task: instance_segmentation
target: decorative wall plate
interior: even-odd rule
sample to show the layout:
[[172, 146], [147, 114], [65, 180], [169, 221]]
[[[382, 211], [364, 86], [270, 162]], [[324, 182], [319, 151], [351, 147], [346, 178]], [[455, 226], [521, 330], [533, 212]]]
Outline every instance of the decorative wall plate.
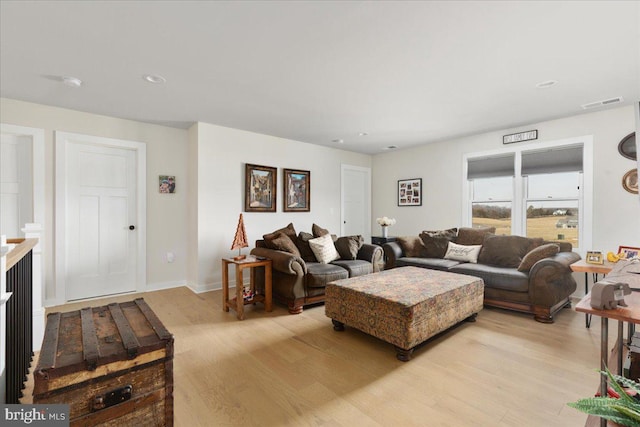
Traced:
[[636, 135], [634, 131], [621, 140], [618, 146], [618, 150], [621, 155], [626, 158], [633, 160], [637, 160], [637, 156]]
[[638, 194], [638, 173], [637, 169], [632, 169], [625, 174], [622, 179], [622, 185], [625, 190], [633, 194]]

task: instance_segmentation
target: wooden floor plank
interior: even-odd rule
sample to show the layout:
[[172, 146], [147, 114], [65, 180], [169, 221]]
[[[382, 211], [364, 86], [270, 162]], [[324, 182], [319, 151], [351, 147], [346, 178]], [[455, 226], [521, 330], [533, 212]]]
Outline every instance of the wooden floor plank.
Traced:
[[[583, 314], [567, 309], [557, 315], [555, 324], [540, 324], [530, 316], [497, 309], [483, 309], [475, 323], [463, 323], [419, 347], [409, 363], [396, 360], [394, 347], [348, 326], [344, 332], [335, 332], [321, 305], [305, 309], [301, 315], [289, 315], [285, 306], [275, 305], [272, 313], [265, 312], [261, 304], [245, 306], [245, 321], [238, 321], [234, 312], [223, 313], [220, 290], [197, 295], [183, 287], [154, 292], [88, 301], [51, 308], [47, 312], [68, 311], [126, 301], [141, 295], [175, 337], [174, 388], [176, 426], [425, 426], [583, 426], [587, 416], [568, 407], [566, 403], [593, 394], [598, 382], [597, 373], [600, 337], [599, 323], [585, 330]], [[28, 387], [25, 403], [31, 401]], [[614, 334], [614, 321], [609, 334]]]

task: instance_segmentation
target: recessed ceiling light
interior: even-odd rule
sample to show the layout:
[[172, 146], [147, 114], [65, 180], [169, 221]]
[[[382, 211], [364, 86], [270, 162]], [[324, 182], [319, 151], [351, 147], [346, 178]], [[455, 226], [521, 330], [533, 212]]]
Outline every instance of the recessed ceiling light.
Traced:
[[387, 146], [386, 149], [390, 150], [395, 149], [398, 147], [394, 145], [389, 145], [391, 146]]
[[157, 84], [162, 84], [166, 82], [165, 78], [159, 75], [149, 74], [143, 76], [144, 80], [150, 83]]
[[61, 78], [62, 82], [66, 85], [70, 87], [78, 88], [81, 87], [83, 82], [79, 78], [67, 76]]
[[357, 135], [360, 136], [366, 136], [369, 134], [365, 132], [361, 132]]
[[332, 142], [337, 143], [343, 144], [344, 142], [344, 140], [342, 139], [336, 139], [332, 140]]
[[557, 84], [558, 82], [555, 80], [550, 80], [546, 81], [540, 82], [536, 84], [536, 87], [541, 89], [548, 88]]

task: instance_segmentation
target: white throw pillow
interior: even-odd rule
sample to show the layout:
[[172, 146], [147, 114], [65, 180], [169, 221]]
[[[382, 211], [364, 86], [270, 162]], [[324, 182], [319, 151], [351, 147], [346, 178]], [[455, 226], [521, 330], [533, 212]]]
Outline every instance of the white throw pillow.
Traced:
[[318, 262], [325, 264], [329, 263], [340, 258], [340, 256], [336, 249], [331, 235], [327, 233], [326, 235], [316, 238], [309, 240], [308, 242]]
[[444, 257], [446, 259], [473, 263], [477, 263], [478, 256], [480, 252], [482, 245], [460, 245], [450, 242], [449, 241], [447, 251]]

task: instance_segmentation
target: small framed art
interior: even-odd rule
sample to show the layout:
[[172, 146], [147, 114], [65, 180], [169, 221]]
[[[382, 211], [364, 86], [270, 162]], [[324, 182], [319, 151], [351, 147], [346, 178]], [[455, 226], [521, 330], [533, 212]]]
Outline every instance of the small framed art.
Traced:
[[283, 181], [283, 191], [284, 195], [283, 204], [283, 212], [310, 212], [310, 171], [287, 169], [283, 169], [284, 176]]
[[277, 168], [250, 164], [245, 164], [245, 212], [276, 212], [276, 207], [277, 191], [276, 187], [277, 179]]
[[398, 180], [398, 206], [422, 206], [422, 178], [415, 178], [413, 179]]
[[602, 253], [598, 251], [588, 251], [586, 255], [586, 262], [592, 264], [604, 264], [604, 261]]
[[176, 183], [175, 176], [163, 175], [159, 175], [159, 193], [167, 194], [171, 193], [175, 193]]
[[640, 256], [640, 248], [637, 247], [619, 246], [618, 253], [619, 255], [621, 252], [625, 254], [625, 259], [629, 259]]

